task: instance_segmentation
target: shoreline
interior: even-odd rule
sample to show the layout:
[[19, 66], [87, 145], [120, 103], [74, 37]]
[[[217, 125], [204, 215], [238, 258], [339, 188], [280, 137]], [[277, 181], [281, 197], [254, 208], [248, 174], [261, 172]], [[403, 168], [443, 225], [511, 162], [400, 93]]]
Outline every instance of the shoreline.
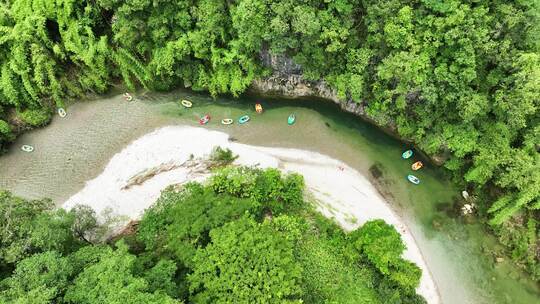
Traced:
[[[233, 164], [240, 165], [278, 168], [285, 172], [297, 172], [304, 176], [306, 188], [317, 201], [317, 210], [327, 217], [332, 218], [344, 229], [348, 231], [353, 230], [368, 220], [380, 218], [395, 226], [407, 247], [403, 257], [417, 264], [422, 270], [422, 276], [417, 292], [426, 298], [428, 303], [442, 303], [436, 285], [413, 236], [391, 206], [381, 195], [373, 184], [366, 177], [342, 162], [318, 153], [303, 150], [252, 146], [229, 141], [229, 135], [222, 132], [187, 126], [170, 126], [160, 128], [141, 137], [132, 142], [111, 158], [102, 173], [92, 180], [86, 182], [84, 188], [69, 198], [62, 206], [68, 209], [77, 204], [88, 204], [99, 214], [110, 210], [112, 214], [136, 220], [155, 202], [164, 188], [172, 184], [180, 184], [190, 181], [204, 181], [210, 174], [185, 165], [193, 155], [196, 159], [208, 156], [216, 145], [230, 149], [240, 157]], [[125, 188], [136, 175], [149, 170], [159, 172], [140, 184]], [[170, 169], [160, 171], [163, 165]]]

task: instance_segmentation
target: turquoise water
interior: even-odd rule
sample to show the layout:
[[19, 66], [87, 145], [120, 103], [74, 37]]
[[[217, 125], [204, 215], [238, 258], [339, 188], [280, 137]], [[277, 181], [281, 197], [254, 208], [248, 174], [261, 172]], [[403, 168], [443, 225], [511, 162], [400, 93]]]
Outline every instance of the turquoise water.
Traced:
[[[64, 119], [57, 117], [45, 128], [30, 132], [20, 137], [7, 154], [0, 158], [0, 187], [28, 197], [49, 197], [59, 204], [82, 188], [86, 181], [98, 175], [111, 157], [133, 140], [161, 126], [176, 124], [198, 126], [198, 119], [208, 112], [212, 117], [210, 123], [204, 127], [228, 132], [233, 139], [243, 143], [266, 146], [289, 147], [316, 151], [341, 160], [370, 177], [397, 212], [401, 214], [411, 229], [438, 286], [444, 303], [534, 303], [540, 300], [538, 286], [529, 280], [507, 262], [495, 264], [491, 252], [497, 246], [494, 238], [484, 231], [481, 224], [468, 221], [452, 212], [452, 202], [459, 197], [460, 189], [456, 189], [449, 181], [444, 171], [427, 164], [423, 169], [415, 173], [422, 181], [420, 185], [412, 185], [406, 179], [411, 164], [418, 159], [417, 154], [408, 160], [401, 159], [401, 153], [411, 147], [393, 138], [359, 118], [343, 112], [333, 103], [311, 99], [293, 101], [253, 96], [245, 96], [239, 99], [227, 98], [213, 99], [205, 95], [184, 91], [179, 91], [167, 94], [139, 93], [133, 102], [126, 102], [119, 96], [111, 96], [92, 101], [77, 103], [68, 108], [68, 116]], [[33, 144], [37, 149], [29, 155], [18, 150], [21, 144]], [[193, 109], [185, 109], [178, 104], [179, 98], [187, 98], [194, 102]], [[237, 125], [236, 120], [246, 113], [252, 118], [246, 125]], [[370, 169], [376, 164], [383, 175], [378, 179], [371, 177]], [[261, 116], [254, 111], [254, 102], [261, 102], [265, 110]], [[224, 118], [234, 118], [235, 124], [227, 127], [219, 123]], [[297, 120], [293, 126], [287, 125], [287, 117], [292, 113], [296, 114]]]

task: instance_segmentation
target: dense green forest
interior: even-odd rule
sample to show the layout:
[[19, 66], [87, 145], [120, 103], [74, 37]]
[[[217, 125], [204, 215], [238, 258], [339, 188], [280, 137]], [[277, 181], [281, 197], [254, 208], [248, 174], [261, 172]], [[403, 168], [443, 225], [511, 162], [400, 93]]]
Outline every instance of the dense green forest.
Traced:
[[303, 199], [303, 178], [297, 174], [284, 176], [276, 169], [261, 170], [237, 167], [226, 167], [217, 171], [207, 184], [189, 183], [180, 188], [171, 187], [164, 191], [154, 206], [147, 210], [135, 230], [107, 242], [102, 242], [104, 227], [97, 222], [95, 213], [88, 207], [80, 206], [68, 211], [53, 208], [47, 200], [28, 201], [0, 191], [0, 303], [276, 303], [425, 303], [424, 299], [415, 293], [421, 274], [419, 267], [399, 257], [405, 248], [398, 231], [381, 220], [368, 222], [348, 235], [330, 220], [317, 213]]
[[123, 1], [115, 0], [78, 1], [60, 0], [6, 0], [0, 2], [0, 148], [26, 128], [45, 124], [55, 108], [69, 98], [77, 98], [90, 92], [103, 93], [114, 83], [122, 82], [130, 89], [140, 86], [155, 90], [165, 90], [180, 86], [209, 91], [212, 95], [230, 93], [236, 96], [245, 91], [254, 79], [267, 76], [271, 71], [260, 63], [260, 50], [288, 56], [303, 66], [304, 77], [310, 80], [324, 80], [334, 88], [342, 98], [362, 103], [371, 117], [381, 125], [394, 125], [402, 137], [413, 140], [419, 148], [431, 155], [447, 154], [445, 167], [453, 173], [457, 182], [472, 189], [479, 197], [480, 209], [516, 262], [529, 270], [537, 280], [540, 276], [539, 252], [540, 184], [540, 7], [539, 1], [435, 0], [324, 0], [244, 0], [232, 1], [210, 0], [176, 1], [152, 0]]

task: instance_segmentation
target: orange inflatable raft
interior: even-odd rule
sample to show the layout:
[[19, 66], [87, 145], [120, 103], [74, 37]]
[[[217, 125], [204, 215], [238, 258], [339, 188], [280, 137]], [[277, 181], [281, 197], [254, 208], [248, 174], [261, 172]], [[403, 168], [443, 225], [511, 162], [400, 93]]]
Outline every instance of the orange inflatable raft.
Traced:
[[263, 109], [261, 104], [259, 103], [258, 102], [255, 106], [255, 108], [256, 112], [260, 114], [261, 113], [263, 112]]
[[420, 161], [418, 161], [411, 165], [412, 170], [416, 171], [422, 168], [423, 167], [423, 163]]

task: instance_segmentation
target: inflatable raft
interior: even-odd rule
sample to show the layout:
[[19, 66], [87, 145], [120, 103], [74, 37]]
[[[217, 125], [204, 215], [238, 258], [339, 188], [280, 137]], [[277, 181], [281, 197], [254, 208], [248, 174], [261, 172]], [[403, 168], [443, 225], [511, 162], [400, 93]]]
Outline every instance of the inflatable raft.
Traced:
[[124, 99], [129, 102], [130, 101], [134, 100], [133, 99], [133, 98], [130, 94], [126, 92], [126, 93], [123, 94]]
[[423, 163], [420, 161], [416, 161], [418, 162], [413, 163], [411, 167], [413, 171], [416, 171], [422, 168], [423, 167]]
[[200, 126], [201, 125], [204, 125], [208, 123], [210, 120], [210, 116], [211, 115], [207, 114], [206, 115], [202, 117], [199, 121]]
[[243, 115], [245, 116], [241, 116], [238, 120], [239, 125], [240, 124], [244, 124], [248, 122], [250, 119], [251, 118], [247, 115]]
[[402, 157], [403, 159], [407, 159], [411, 157], [413, 155], [413, 151], [412, 150], [408, 150], [402, 153]]
[[296, 119], [296, 118], [295, 114], [290, 114], [287, 121], [289, 125], [293, 125], [295, 123]]
[[181, 100], [181, 102], [180, 102], [183, 106], [187, 108], [191, 108], [193, 104], [192, 103], [191, 101], [187, 100], [183, 99], [185, 100]]
[[32, 152], [34, 151], [34, 147], [30, 145], [23, 145], [21, 148], [22, 151], [27, 152]]
[[261, 114], [263, 111], [262, 105], [259, 103], [258, 102], [255, 106], [255, 109], [257, 113]]
[[227, 118], [224, 119], [222, 119], [221, 122], [223, 125], [229, 125], [233, 123], [233, 119]]
[[66, 112], [63, 108], [58, 108], [58, 110], [57, 111], [59, 116], [63, 118], [66, 117], [67, 113]]
[[412, 175], [408, 175], [407, 178], [411, 183], [416, 184], [416, 185], [420, 183], [420, 181], [416, 176]]

